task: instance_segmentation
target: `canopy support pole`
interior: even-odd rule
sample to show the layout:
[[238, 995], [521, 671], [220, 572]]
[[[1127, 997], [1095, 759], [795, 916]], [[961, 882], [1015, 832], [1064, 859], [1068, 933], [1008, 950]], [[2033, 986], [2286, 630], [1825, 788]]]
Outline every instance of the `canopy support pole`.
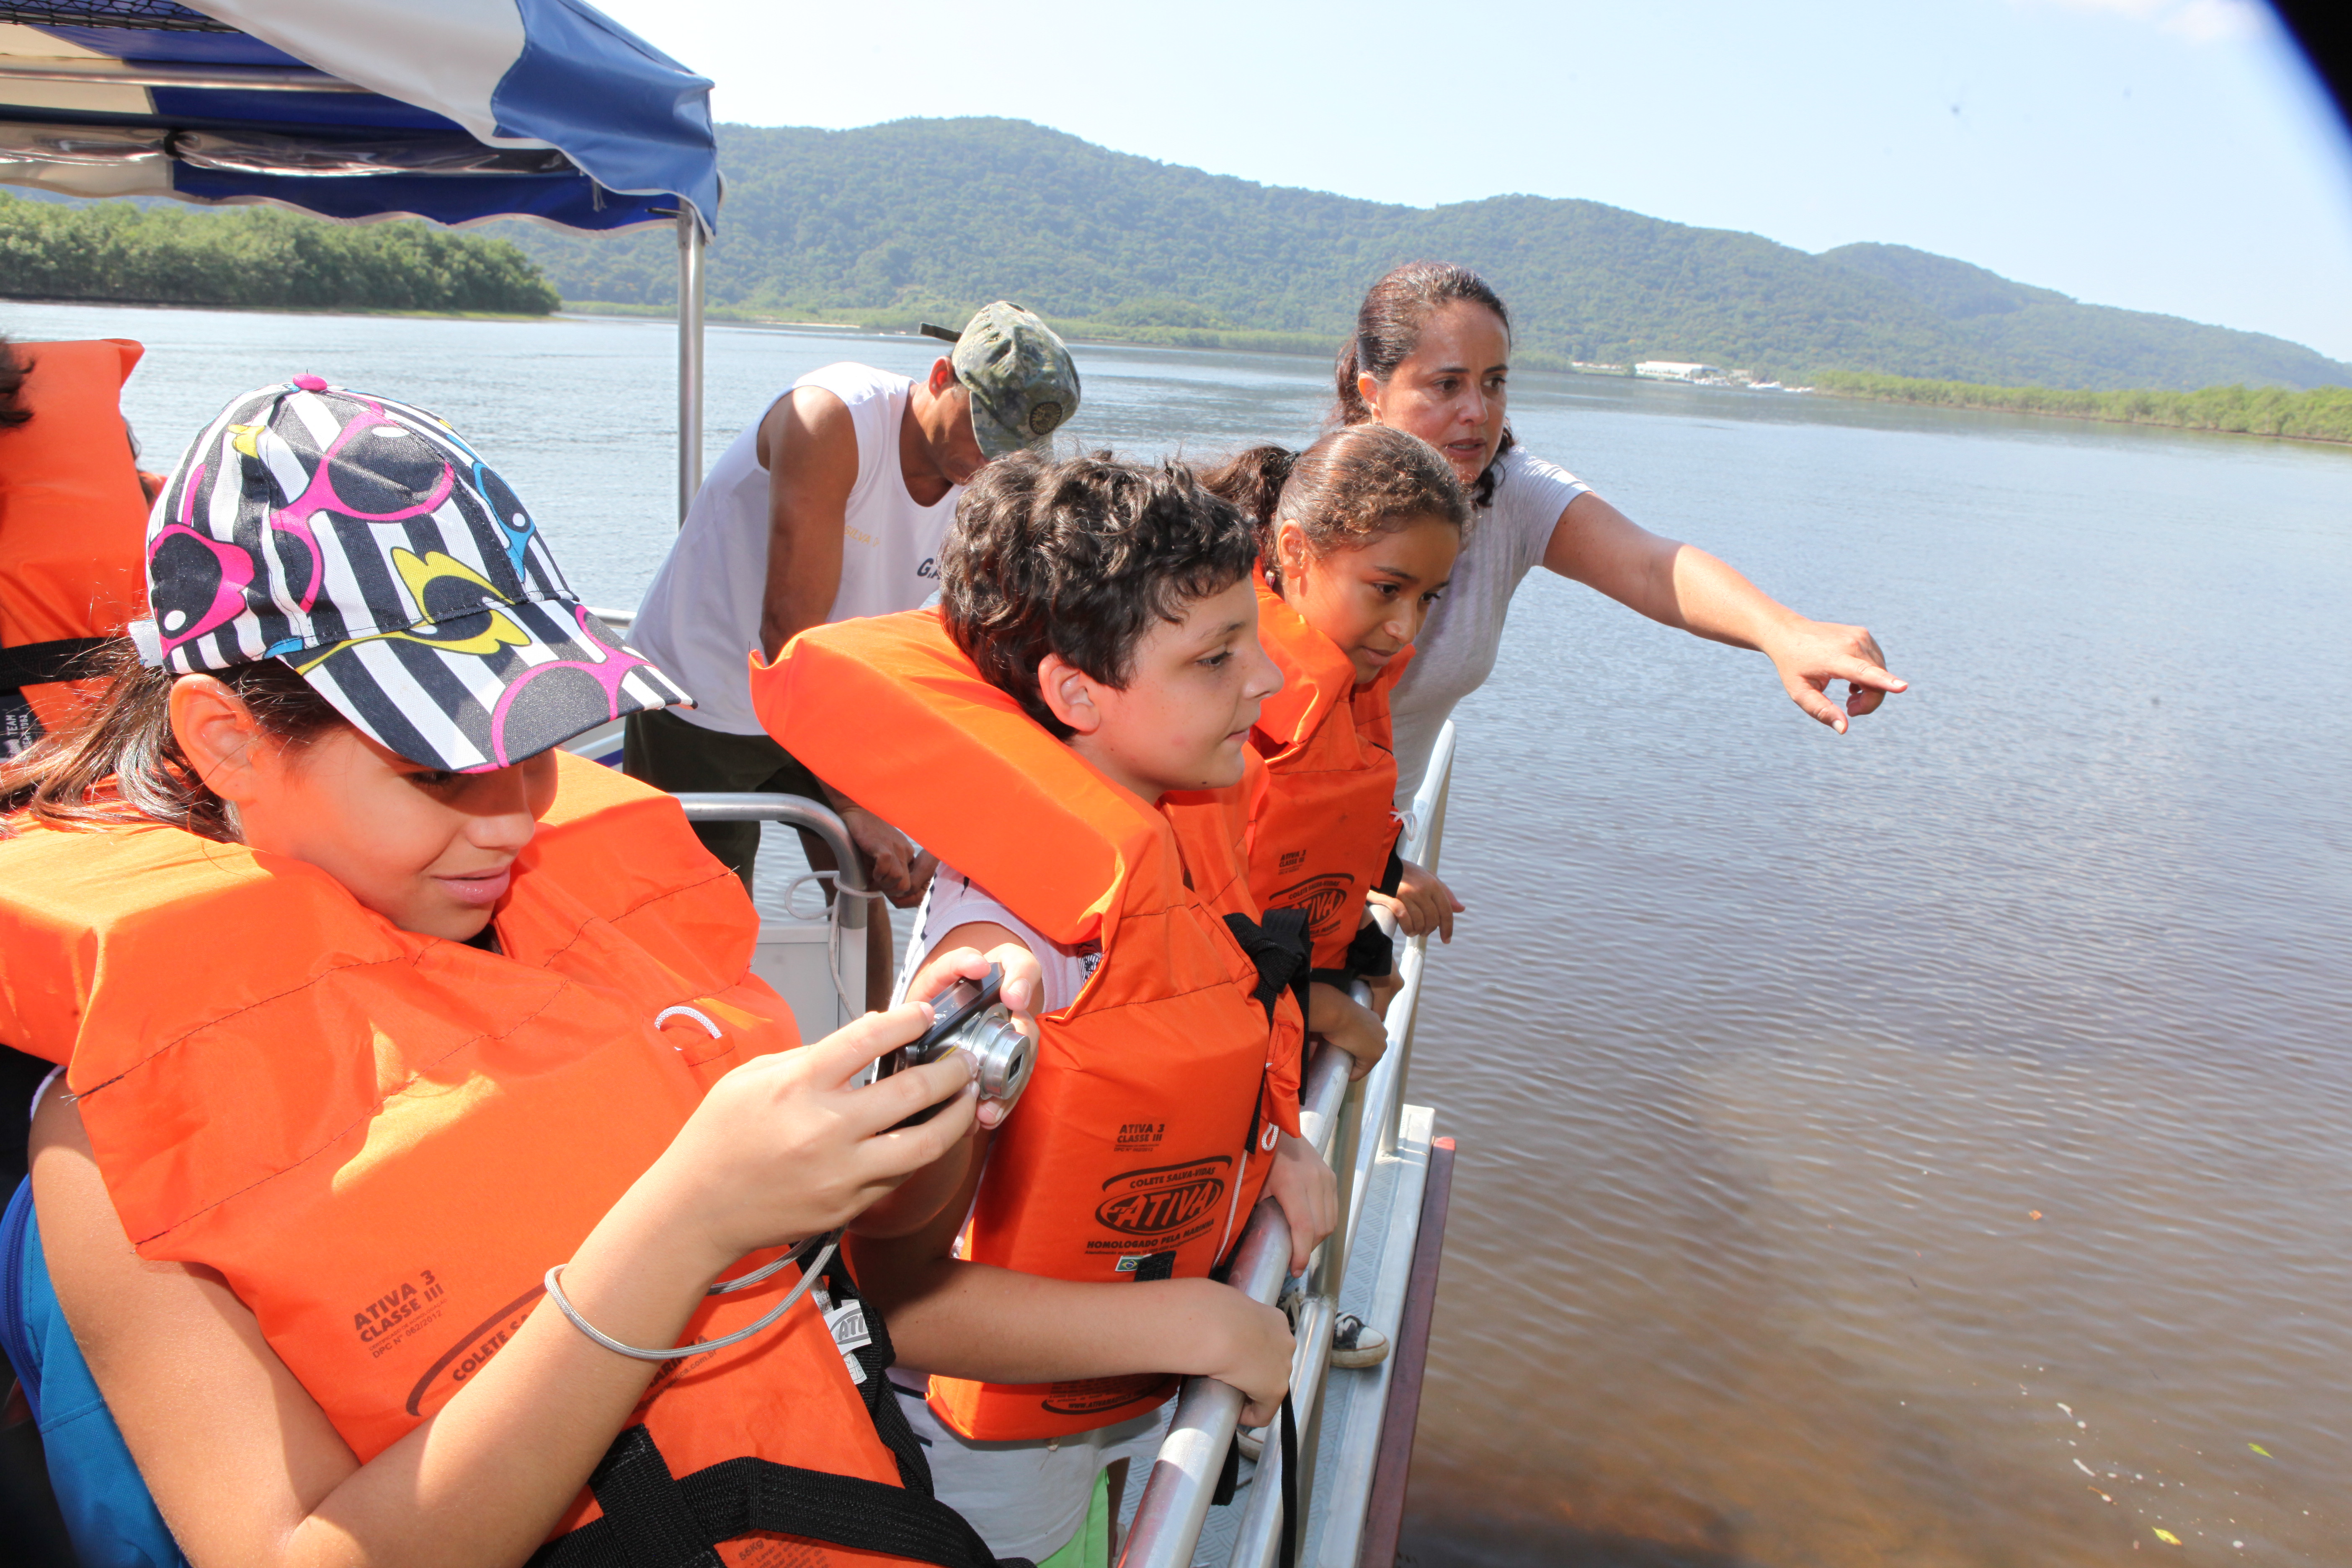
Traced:
[[682, 203], [677, 216], [678, 274], [677, 345], [678, 354], [678, 518], [681, 528], [701, 483], [703, 452], [704, 238], [698, 216], [689, 204]]

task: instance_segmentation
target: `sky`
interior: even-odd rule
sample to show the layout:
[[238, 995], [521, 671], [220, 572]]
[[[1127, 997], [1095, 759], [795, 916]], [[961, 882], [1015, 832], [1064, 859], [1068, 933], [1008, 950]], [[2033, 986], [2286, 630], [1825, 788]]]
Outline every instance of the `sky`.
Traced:
[[2352, 362], [2352, 146], [2317, 83], [2268, 10], [2250, 0], [1495, 0], [1489, 4], [1196, 0], [1181, 6], [1118, 0], [893, 0], [887, 6], [778, 5], [775, 0], [595, 0], [605, 13], [715, 81], [714, 111], [739, 123], [846, 128], [913, 116], [1002, 115], [1031, 120], [1116, 150], [1260, 182], [1424, 206], [1510, 193], [1591, 199], [1681, 223], [1752, 232], [1811, 252], [1864, 240], [1913, 245], [2086, 300], [2277, 334]]

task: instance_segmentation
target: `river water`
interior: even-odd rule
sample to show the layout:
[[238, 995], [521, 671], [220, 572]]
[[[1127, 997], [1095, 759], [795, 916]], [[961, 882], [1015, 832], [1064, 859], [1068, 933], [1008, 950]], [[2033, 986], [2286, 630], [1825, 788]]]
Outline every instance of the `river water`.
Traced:
[[[1513, 393], [1517, 433], [1651, 526], [1703, 543], [1808, 614], [1871, 624], [1914, 689], [1838, 739], [1801, 718], [1759, 658], [1672, 634], [1542, 573], [1522, 589], [1495, 679], [1465, 705], [1444, 869], [1472, 909], [1432, 965], [1412, 1083], [1461, 1147], [1405, 1548], [1414, 1564], [1952, 1565], [2352, 1562], [2352, 450], [1527, 374]], [[23, 337], [123, 335], [150, 345], [125, 404], [157, 467], [234, 391], [306, 370], [435, 407], [472, 437], [533, 507], [592, 602], [633, 605], [675, 522], [667, 323], [486, 323], [0, 304], [0, 327]], [[1087, 347], [1080, 438], [1143, 455], [1309, 435], [1328, 395], [1312, 361]], [[931, 355], [919, 341], [716, 328], [709, 339], [711, 454], [799, 372], [840, 357], [917, 371]]]

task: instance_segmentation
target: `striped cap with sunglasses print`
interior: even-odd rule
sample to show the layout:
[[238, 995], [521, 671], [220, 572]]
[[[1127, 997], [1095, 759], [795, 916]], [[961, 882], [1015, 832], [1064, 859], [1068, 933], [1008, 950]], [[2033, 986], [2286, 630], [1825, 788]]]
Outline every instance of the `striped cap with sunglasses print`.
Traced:
[[305, 375], [235, 398], [181, 461], [151, 513], [146, 551], [152, 620], [130, 628], [147, 663], [184, 673], [218, 671], [268, 657], [284, 660], [365, 734], [410, 762], [462, 773], [509, 766], [628, 713], [691, 702], [688, 696], [580, 604], [522, 502], [446, 423], [422, 409]]

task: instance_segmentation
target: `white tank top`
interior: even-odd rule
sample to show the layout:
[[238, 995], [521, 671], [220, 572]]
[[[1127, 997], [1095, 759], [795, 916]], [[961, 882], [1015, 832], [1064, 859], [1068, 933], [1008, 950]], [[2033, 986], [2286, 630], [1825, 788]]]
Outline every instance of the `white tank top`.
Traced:
[[[702, 727], [741, 735], [761, 733], [750, 697], [748, 659], [758, 647], [766, 570], [769, 518], [768, 471], [757, 459], [758, 419], [742, 431], [711, 468], [665, 563], [646, 590], [629, 641], [695, 698], [697, 708], [675, 711]], [[908, 377], [845, 362], [814, 371], [795, 381], [793, 389], [815, 386], [840, 397], [851, 416], [859, 464], [845, 510], [840, 586], [825, 618], [829, 622], [918, 608], [937, 588], [937, 555], [961, 489], [952, 486], [934, 506], [919, 506], [907, 490], [898, 456], [898, 436], [913, 383]]]

